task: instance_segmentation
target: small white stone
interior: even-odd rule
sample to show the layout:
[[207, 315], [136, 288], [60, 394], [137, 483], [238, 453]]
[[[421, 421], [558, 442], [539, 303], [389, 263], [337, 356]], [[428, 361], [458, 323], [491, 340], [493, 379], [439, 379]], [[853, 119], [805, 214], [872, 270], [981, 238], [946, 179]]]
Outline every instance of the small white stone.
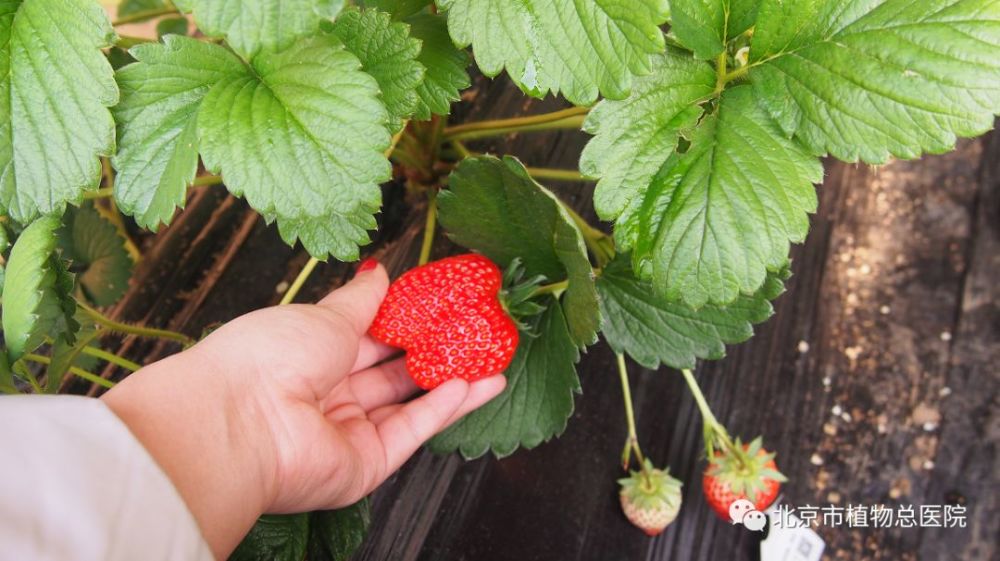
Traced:
[[822, 457], [817, 453], [815, 453], [811, 455], [810, 461], [813, 465], [818, 466], [823, 465], [824, 462]]
[[888, 432], [888, 428], [886, 424], [884, 423], [879, 423], [877, 426], [877, 430], [879, 434], [885, 434]]
[[879, 310], [882, 315], [886, 315], [890, 314], [891, 310], [890, 306], [886, 305], [882, 305]]
[[922, 465], [923, 469], [928, 471], [933, 470], [935, 466], [934, 462], [930, 460], [926, 460]]
[[858, 346], [854, 346], [844, 349], [845, 355], [852, 361], [856, 361], [862, 352], [862, 347]]
[[947, 397], [947, 396], [951, 395], [952, 391], [950, 387], [946, 386], [940, 389], [938, 393], [940, 397]]
[[870, 265], [866, 264], [862, 264], [860, 268], [860, 271], [862, 275], [867, 275], [871, 273], [871, 269]]
[[289, 289], [290, 285], [287, 281], [283, 281], [278, 283], [275, 288], [275, 292], [279, 294], [284, 294]]
[[938, 425], [935, 423], [931, 422], [927, 422], [923, 424], [923, 429], [928, 432], [932, 432], [937, 429]]
[[810, 346], [808, 342], [804, 340], [801, 340], [798, 344], [797, 348], [799, 353], [805, 354], [806, 353], [810, 350]]
[[952, 336], [951, 332], [947, 331], [945, 331], [940, 334], [940, 338], [941, 340], [946, 342], [951, 341], [952, 337]]
[[823, 385], [826, 387], [830, 387], [832, 383], [832, 381], [830, 377], [829, 376], [825, 376], [822, 380]]
[[852, 417], [850, 413], [846, 412], [845, 412], [841, 414], [841, 419], [849, 423], [852, 421]]
[[843, 408], [839, 405], [835, 405], [831, 410], [832, 415], [836, 416], [840, 416], [843, 412]]

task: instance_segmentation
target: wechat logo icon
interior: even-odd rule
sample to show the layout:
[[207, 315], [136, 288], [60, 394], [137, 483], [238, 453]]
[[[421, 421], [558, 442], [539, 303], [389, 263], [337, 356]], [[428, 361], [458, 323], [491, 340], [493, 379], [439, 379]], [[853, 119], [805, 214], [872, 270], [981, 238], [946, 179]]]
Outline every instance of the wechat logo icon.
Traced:
[[729, 513], [731, 520], [734, 525], [741, 524], [751, 531], [763, 531], [767, 523], [767, 516], [754, 507], [753, 503], [746, 499], [740, 499], [733, 502], [729, 508]]

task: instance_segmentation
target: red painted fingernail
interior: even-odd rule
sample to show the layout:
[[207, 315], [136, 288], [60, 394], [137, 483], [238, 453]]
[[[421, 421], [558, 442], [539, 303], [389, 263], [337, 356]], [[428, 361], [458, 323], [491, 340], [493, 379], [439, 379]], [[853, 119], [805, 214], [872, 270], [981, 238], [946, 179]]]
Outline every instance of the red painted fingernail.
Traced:
[[357, 273], [361, 273], [373, 270], [378, 266], [378, 261], [373, 258], [368, 258], [360, 263], [357, 269]]

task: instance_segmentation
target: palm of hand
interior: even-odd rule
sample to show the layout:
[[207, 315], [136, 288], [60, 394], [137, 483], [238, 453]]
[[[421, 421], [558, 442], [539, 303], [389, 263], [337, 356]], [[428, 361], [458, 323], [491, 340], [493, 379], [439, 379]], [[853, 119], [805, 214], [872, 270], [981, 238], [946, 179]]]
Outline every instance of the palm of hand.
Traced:
[[427, 439], [501, 392], [506, 380], [500, 375], [471, 384], [457, 378], [416, 399], [403, 402], [419, 390], [407, 374], [402, 357], [382, 362], [397, 350], [378, 343], [365, 334], [389, 283], [380, 267], [331, 294], [318, 305], [298, 305], [267, 309], [240, 317], [204, 340], [201, 351], [217, 355], [209, 359], [240, 372], [237, 384], [246, 397], [249, 430], [260, 430], [271, 445], [263, 448], [273, 455], [273, 489], [270, 512], [290, 512], [343, 507], [363, 498], [403, 464]]

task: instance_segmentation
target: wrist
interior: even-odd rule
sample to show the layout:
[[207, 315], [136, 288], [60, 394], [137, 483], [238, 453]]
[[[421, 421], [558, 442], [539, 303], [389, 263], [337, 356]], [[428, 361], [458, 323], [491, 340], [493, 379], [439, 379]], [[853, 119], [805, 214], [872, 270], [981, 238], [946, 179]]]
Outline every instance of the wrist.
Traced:
[[268, 509], [274, 493], [274, 464], [269, 432], [260, 428], [261, 408], [250, 397], [247, 387], [235, 383], [195, 348], [153, 364], [132, 375], [102, 398], [107, 405], [130, 429], [172, 481], [197, 521], [206, 540], [218, 558], [226, 558], [260, 515]]

